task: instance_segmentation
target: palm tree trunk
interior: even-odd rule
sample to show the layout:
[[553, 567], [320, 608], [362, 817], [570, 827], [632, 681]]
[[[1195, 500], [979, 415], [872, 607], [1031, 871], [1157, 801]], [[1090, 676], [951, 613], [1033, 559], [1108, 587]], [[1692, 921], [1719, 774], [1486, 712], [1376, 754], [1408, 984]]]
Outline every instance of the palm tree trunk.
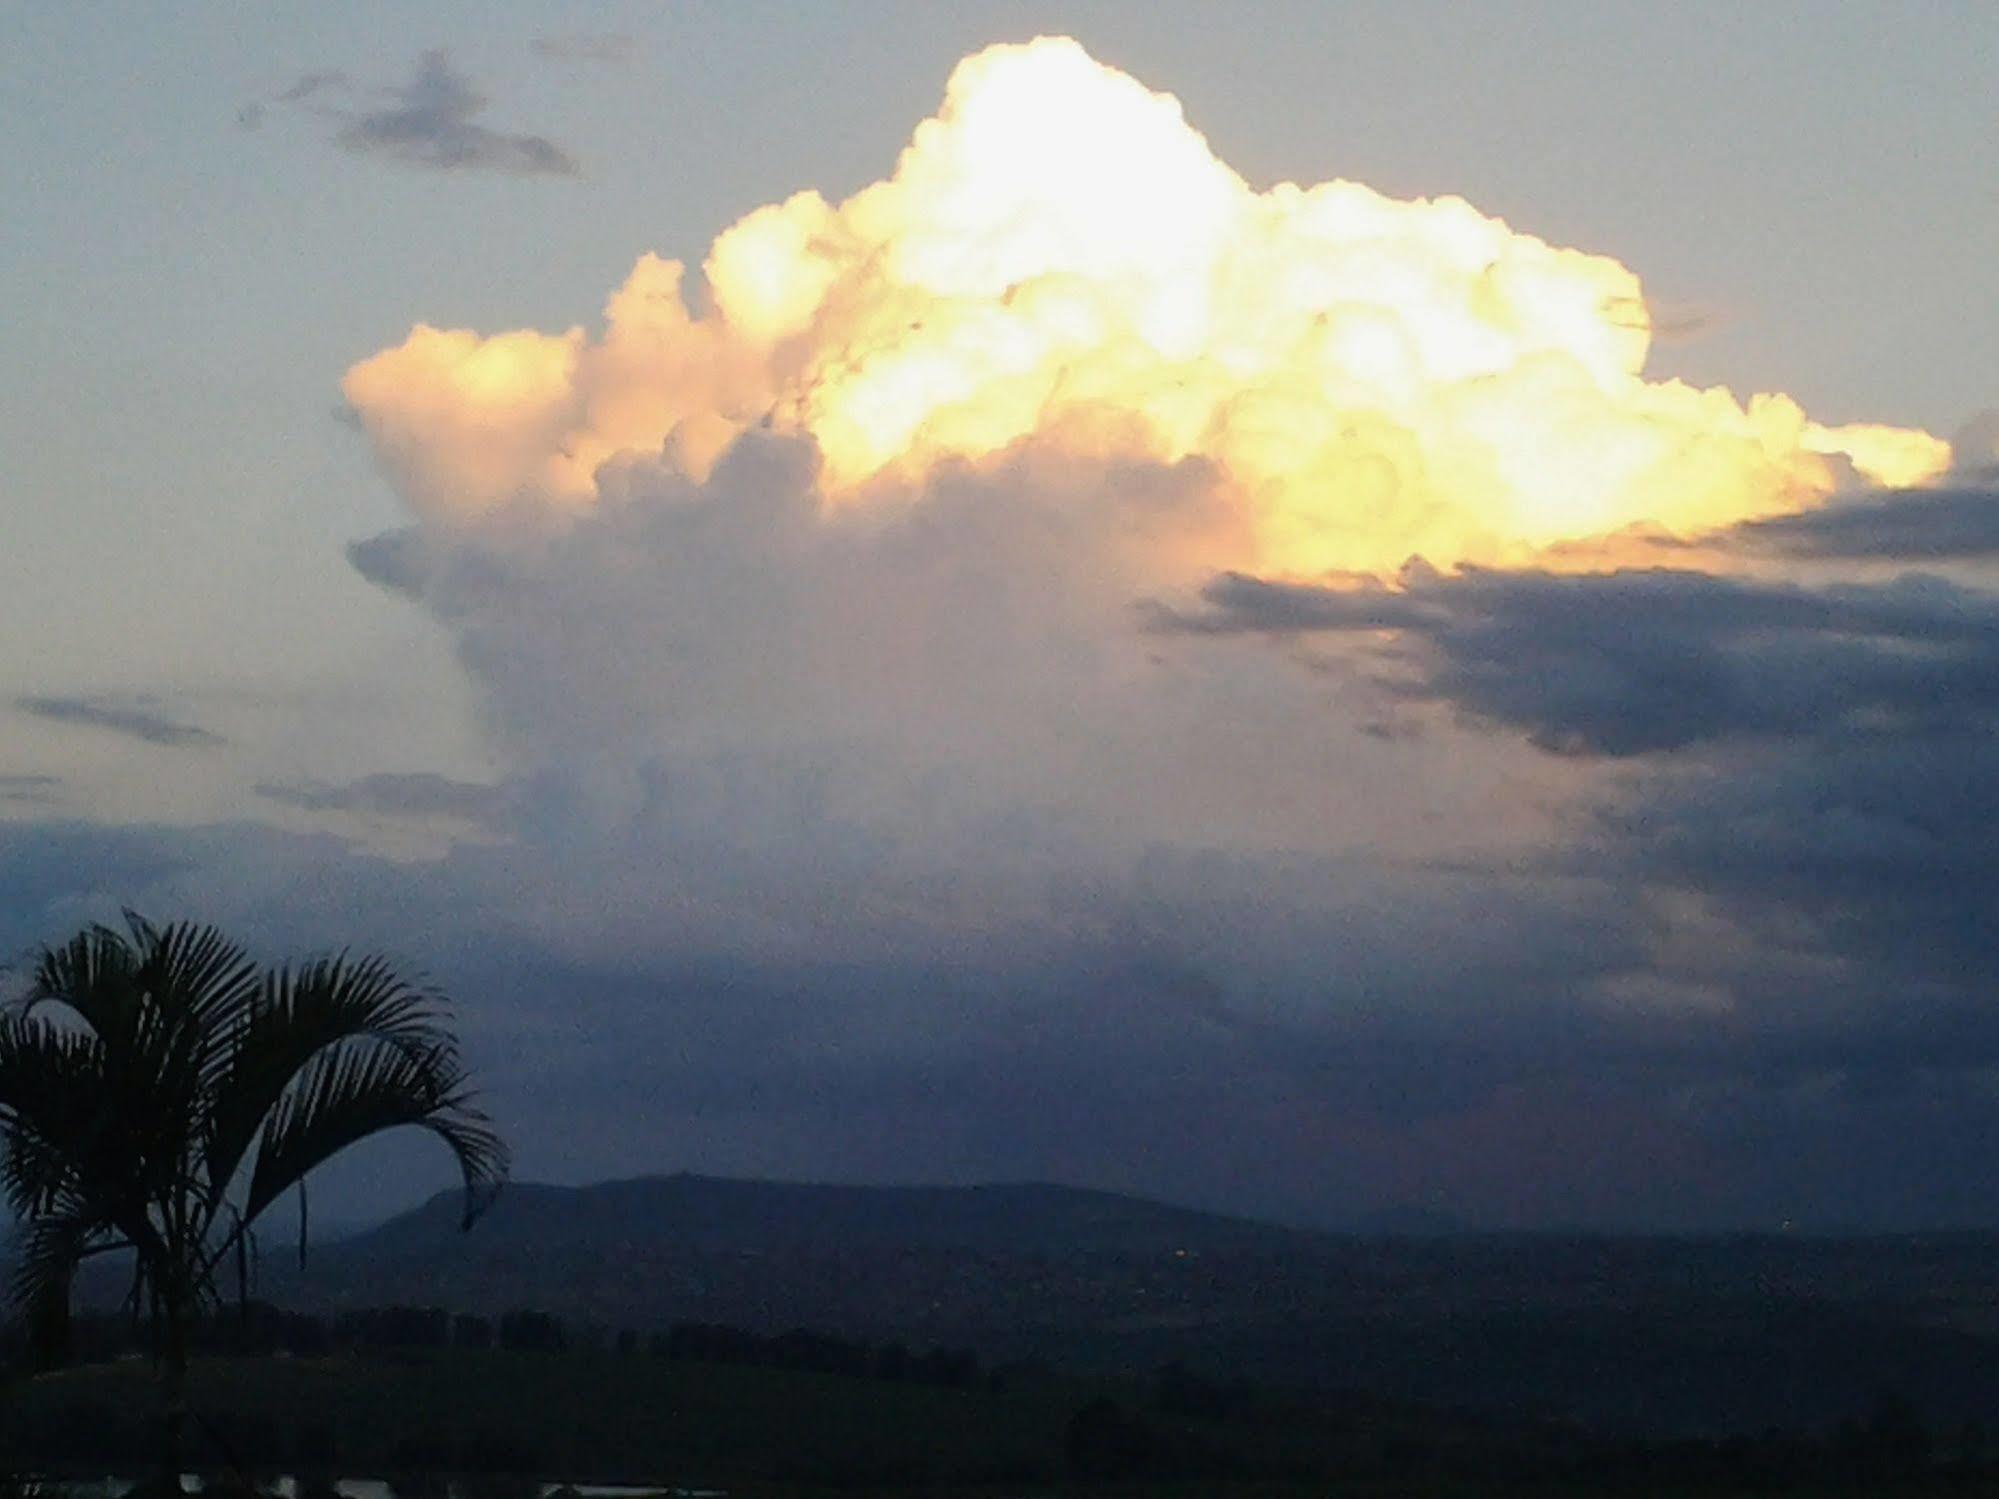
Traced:
[[188, 1369], [188, 1331], [185, 1305], [178, 1295], [168, 1294], [164, 1311], [160, 1379], [163, 1402], [162, 1460], [159, 1490], [162, 1495], [175, 1496], [182, 1492], [188, 1407], [187, 1381]]
[[29, 1309], [30, 1359], [32, 1369], [38, 1373], [62, 1368], [68, 1363], [72, 1350], [71, 1281], [69, 1274], [36, 1292]]

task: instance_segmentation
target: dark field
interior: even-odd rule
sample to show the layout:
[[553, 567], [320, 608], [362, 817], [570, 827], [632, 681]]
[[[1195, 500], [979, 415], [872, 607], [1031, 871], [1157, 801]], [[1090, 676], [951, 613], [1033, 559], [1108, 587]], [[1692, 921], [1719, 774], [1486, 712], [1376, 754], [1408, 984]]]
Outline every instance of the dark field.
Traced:
[[[1562, 1427], [1498, 1422], [1364, 1399], [1308, 1399], [1193, 1382], [1079, 1380], [1028, 1370], [954, 1390], [863, 1376], [687, 1362], [638, 1354], [442, 1350], [342, 1353], [324, 1358], [231, 1357], [198, 1362], [193, 1383], [202, 1468], [261, 1480], [279, 1472], [387, 1476], [405, 1493], [440, 1493], [444, 1475], [457, 1475], [462, 1491], [506, 1499], [531, 1493], [527, 1479], [660, 1483], [727, 1489], [731, 1495], [887, 1494], [1209, 1496], [1618, 1494], [1676, 1496], [1780, 1493], [1999, 1494], [1999, 1479], [1930, 1433], [1909, 1433], [1882, 1416], [1821, 1441], [1642, 1444], [1599, 1441]], [[3, 1432], [7, 1460], [19, 1470], [81, 1476], [142, 1469], [153, 1447], [156, 1400], [145, 1361], [131, 1359], [19, 1381], [7, 1391]]]

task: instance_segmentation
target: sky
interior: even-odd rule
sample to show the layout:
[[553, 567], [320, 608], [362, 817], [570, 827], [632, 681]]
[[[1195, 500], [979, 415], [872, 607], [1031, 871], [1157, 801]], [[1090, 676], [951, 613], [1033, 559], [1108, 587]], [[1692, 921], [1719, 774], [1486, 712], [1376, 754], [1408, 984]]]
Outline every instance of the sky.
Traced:
[[[122, 16], [25, 3], [0, 66], [0, 450], [0, 954], [22, 954], [123, 908], [220, 922], [272, 957], [354, 944], [439, 980], [524, 1178], [570, 1182], [670, 1170], [857, 1181], [1059, 1180], [1332, 1227], [1416, 1207], [1492, 1228], [1900, 1229], [1999, 1224], [1989, 1169], [1999, 1140], [1999, 126], [1986, 77], [1999, 33], [1990, 4], [948, 4], [173, 6]], [[449, 1163], [409, 1142], [373, 1144], [328, 1175], [336, 1215], [381, 1213], [448, 1183]]]

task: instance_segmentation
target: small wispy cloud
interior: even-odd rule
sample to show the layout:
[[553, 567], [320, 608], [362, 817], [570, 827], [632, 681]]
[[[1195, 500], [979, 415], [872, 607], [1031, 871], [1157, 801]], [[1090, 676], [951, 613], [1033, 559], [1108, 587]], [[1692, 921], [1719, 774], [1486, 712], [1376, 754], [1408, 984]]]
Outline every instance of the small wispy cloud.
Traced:
[[0, 774], [0, 804], [29, 805], [47, 805], [54, 800], [61, 781], [59, 777], [45, 774]]
[[575, 32], [539, 36], [530, 41], [530, 49], [536, 56], [548, 61], [620, 64], [629, 60], [636, 49], [636, 39], [626, 33], [597, 33]]
[[481, 822], [498, 808], [501, 789], [487, 784], [460, 781], [429, 772], [403, 774], [377, 773], [349, 783], [333, 785], [314, 782], [258, 784], [257, 794], [278, 804], [314, 812], [346, 812], [385, 817], [444, 817]]
[[331, 93], [343, 92], [351, 88], [351, 81], [344, 70], [309, 70], [275, 96], [275, 102], [297, 104]]
[[317, 113], [338, 115], [338, 111], [325, 104], [326, 95], [346, 95], [352, 88], [351, 78], [343, 71], [336, 68], [306, 71], [284, 88], [266, 97], [245, 102], [236, 112], [237, 125], [246, 130], [256, 130], [262, 127], [274, 106], [307, 107]]
[[173, 748], [211, 748], [227, 742], [222, 737], [202, 727], [167, 716], [146, 700], [71, 696], [26, 696], [15, 699], [16, 709], [46, 721], [103, 730], [154, 745]]
[[415, 166], [440, 170], [489, 170], [521, 175], [578, 175], [580, 166], [568, 152], [544, 135], [496, 131], [476, 121], [490, 100], [451, 66], [444, 52], [435, 50], [424, 53], [409, 84], [385, 90], [386, 106], [349, 115], [336, 140], [346, 150]]
[[[451, 65], [445, 51], [434, 49], [422, 54], [408, 83], [364, 90], [346, 70], [320, 68], [302, 73], [282, 90], [241, 106], [236, 121], [246, 130], [259, 129], [273, 109], [297, 110], [337, 124], [336, 143], [349, 152], [435, 170], [487, 170], [519, 175], [578, 176], [581, 167], [568, 151], [544, 135], [498, 131], [477, 120], [491, 100]], [[537, 54], [550, 59], [612, 62], [626, 54], [630, 38], [579, 34], [541, 38], [532, 44]]]
[[1615, 325], [1645, 332], [1656, 342], [1666, 343], [1690, 342], [1712, 331], [1728, 320], [1715, 309], [1681, 303], [1673, 303], [1651, 298], [1624, 298], [1610, 303], [1605, 310], [1610, 321]]

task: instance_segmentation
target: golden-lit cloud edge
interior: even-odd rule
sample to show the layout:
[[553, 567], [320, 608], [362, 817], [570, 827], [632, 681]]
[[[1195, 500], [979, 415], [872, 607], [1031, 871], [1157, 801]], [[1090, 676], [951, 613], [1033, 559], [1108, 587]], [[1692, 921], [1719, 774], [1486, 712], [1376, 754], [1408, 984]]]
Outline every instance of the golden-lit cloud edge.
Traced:
[[938, 115], [919, 125], [891, 175], [835, 205], [813, 190], [752, 212], [713, 241], [698, 312], [689, 310], [681, 264], [645, 254], [607, 304], [602, 334], [445, 330], [427, 326], [349, 370], [342, 389], [408, 502], [423, 520], [457, 528], [503, 512], [558, 516], [598, 504], [603, 465], [622, 454], [658, 455], [698, 481], [741, 433], [756, 426], [809, 435], [821, 456], [820, 491], [829, 516], [902, 495], [942, 465], [977, 464], [1027, 444], [1092, 459], [1211, 463], [1239, 523], [1208, 539], [1211, 565], [1293, 576], [1393, 568], [1415, 553], [1437, 564], [1520, 561], [1549, 547], [1645, 525], [1683, 534], [1809, 509], [1848, 482], [1919, 485], [1948, 468], [1949, 445], [1909, 428], [1819, 425], [1784, 394], [1736, 395], [1643, 375], [1653, 329], [1640, 279], [1615, 259], [1551, 245], [1453, 198], [1399, 202], [1352, 181], [1252, 190], [1184, 119], [1178, 102], [1093, 59], [1072, 39], [988, 47], [957, 65]]

